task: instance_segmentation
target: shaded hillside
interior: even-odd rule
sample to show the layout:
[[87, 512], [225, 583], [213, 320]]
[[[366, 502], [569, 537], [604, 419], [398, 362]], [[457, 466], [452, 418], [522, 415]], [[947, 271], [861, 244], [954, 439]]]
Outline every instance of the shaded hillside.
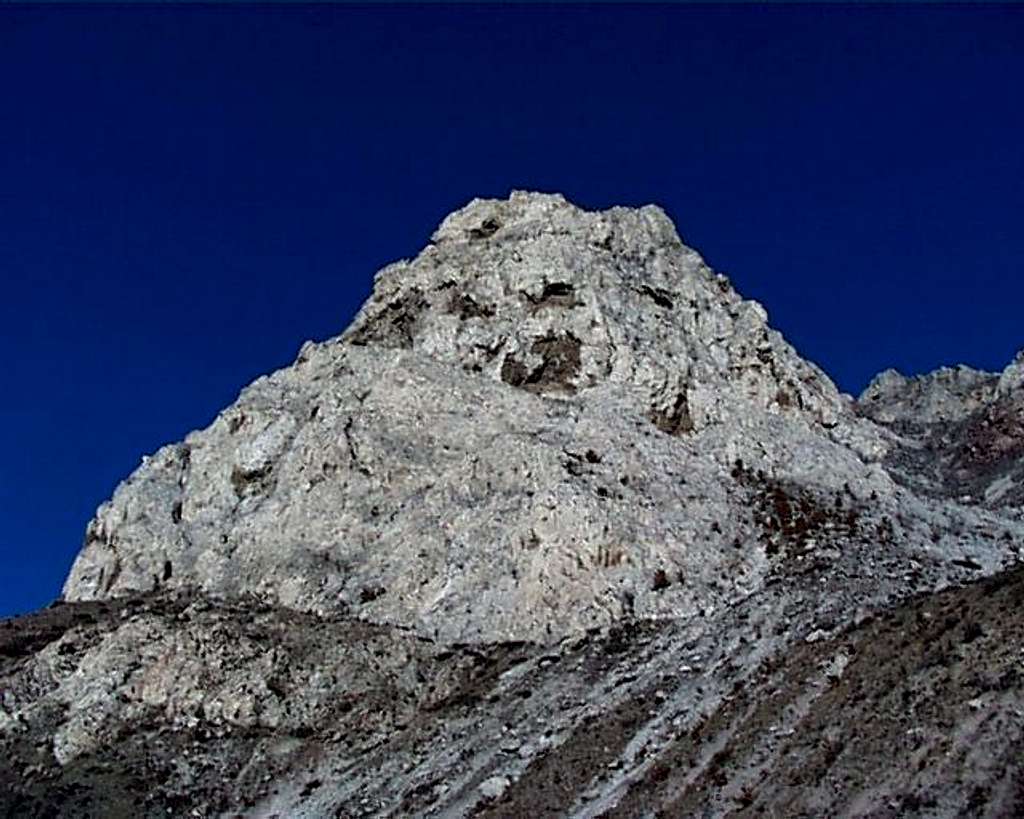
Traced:
[[[737, 610], [714, 625], [734, 630], [739, 623], [776, 634], [776, 649], [766, 653], [746, 638], [721, 648], [678, 624], [630, 623], [551, 648], [524, 644], [451, 647], [349, 620], [323, 620], [289, 611], [218, 604], [190, 597], [155, 597], [109, 604], [67, 604], [0, 626], [0, 674], [7, 724], [0, 740], [0, 814], [11, 817], [225, 815], [400, 816], [460, 813], [492, 817], [576, 815], [618, 817], [705, 815], [1014, 816], [1024, 810], [1024, 654], [1024, 572], [1018, 569], [965, 587], [922, 597], [830, 637], [804, 633], [790, 619]], [[122, 672], [106, 679], [121, 707], [90, 716], [103, 723], [102, 740], [63, 767], [54, 759], [52, 738], [73, 736], [60, 683], [110, 652], [126, 660]], [[12, 703], [34, 702], [11, 718]]]

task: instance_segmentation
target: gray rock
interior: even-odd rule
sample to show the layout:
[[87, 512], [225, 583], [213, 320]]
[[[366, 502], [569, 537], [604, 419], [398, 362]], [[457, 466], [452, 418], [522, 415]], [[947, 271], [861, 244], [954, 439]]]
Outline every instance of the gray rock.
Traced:
[[1024, 388], [1024, 348], [1016, 354], [1014, 359], [1004, 370], [1000, 375], [996, 390], [999, 395], [1003, 396], [1007, 396]]
[[499, 799], [506, 791], [511, 783], [507, 777], [503, 776], [492, 776], [482, 782], [479, 787], [480, 794], [489, 799]]
[[995, 397], [999, 376], [961, 365], [956, 367], [944, 367], [923, 376], [908, 378], [893, 369], [886, 370], [874, 378], [859, 397], [858, 402], [864, 414], [883, 424], [905, 423], [928, 424], [960, 420]]
[[910, 380], [891, 370], [877, 376], [857, 401], [855, 410], [881, 425], [891, 435], [883, 462], [890, 475], [916, 493], [1004, 510], [1017, 519], [1024, 501], [1024, 391], [1020, 386], [1024, 377], [1024, 350], [999, 374], [984, 373], [966, 367], [946, 368]]
[[446, 219], [417, 259], [393, 263], [377, 274], [373, 295], [342, 337], [303, 346], [295, 365], [252, 383], [209, 427], [157, 452], [99, 509], [65, 587], [67, 600], [91, 600], [163, 588], [197, 587], [212, 595], [244, 595], [312, 612], [349, 612], [449, 640], [529, 639], [551, 641], [626, 617], [687, 617], [739, 601], [764, 584], [773, 570], [763, 547], [765, 521], [749, 514], [753, 482], [736, 479], [737, 462], [762, 482], [788, 483], [825, 496], [849, 486], [854, 497], [877, 499], [863, 515], [905, 502], [878, 464], [887, 449], [883, 432], [857, 415], [821, 370], [801, 359], [768, 323], [762, 306], [742, 298], [679, 239], [671, 223], [656, 206], [588, 214], [555, 195], [515, 193], [506, 201], [476, 200]]
[[769, 326], [763, 307], [742, 298], [681, 241], [664, 213], [655, 207], [588, 213], [553, 195], [514, 193], [507, 201], [477, 200], [447, 218], [419, 257], [383, 268], [368, 302], [341, 337], [303, 346], [294, 365], [255, 381], [207, 427], [149, 456], [98, 510], [65, 586], [66, 603], [0, 627], [0, 814], [22, 816], [557, 816], [898, 815], [1019, 814], [1024, 791], [1019, 602], [1024, 584], [1024, 403], [1020, 357], [999, 376], [958, 367], [911, 380], [887, 370], [854, 402]]
[[[926, 815], [1020, 815], [1024, 705], [1020, 651], [1024, 630], [1018, 611], [1024, 576], [1019, 568], [995, 578], [889, 605], [857, 625], [804, 643], [841, 579], [788, 572], [761, 598], [706, 619], [633, 623], [551, 647], [514, 643], [447, 648], [397, 629], [255, 605], [152, 593], [141, 599], [69, 604], [0, 626], [0, 685], [9, 722], [0, 725], [0, 814], [21, 817], [289, 816], [459, 817], [712, 815], [882, 815], [895, 803], [904, 813], [928, 804]], [[502, 740], [511, 727], [531, 748], [511, 754]], [[686, 666], [695, 654], [704, 660], [700, 672]]]

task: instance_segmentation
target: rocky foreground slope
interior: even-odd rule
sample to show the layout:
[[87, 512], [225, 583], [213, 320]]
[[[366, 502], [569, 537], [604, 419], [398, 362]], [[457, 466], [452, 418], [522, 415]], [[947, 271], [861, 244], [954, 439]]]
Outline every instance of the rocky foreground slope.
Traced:
[[419, 257], [386, 267], [353, 325], [337, 339], [304, 345], [294, 365], [253, 383], [209, 427], [155, 453], [99, 508], [57, 607], [0, 625], [0, 809], [13, 816], [688, 816], [692, 815], [1009, 816], [1024, 810], [1021, 604], [1024, 598], [1024, 357], [996, 376], [958, 367], [914, 380], [884, 372], [856, 402], [792, 349], [750, 302], [681, 242], [657, 207], [586, 213], [557, 196], [515, 193], [507, 201], [477, 200], [446, 219]]

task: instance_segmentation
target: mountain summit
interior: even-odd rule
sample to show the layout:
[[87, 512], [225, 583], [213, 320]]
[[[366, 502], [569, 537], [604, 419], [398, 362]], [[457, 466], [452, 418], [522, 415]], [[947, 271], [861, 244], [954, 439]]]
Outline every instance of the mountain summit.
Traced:
[[[716, 815], [751, 812], [866, 815], [879, 805], [948, 816], [974, 803], [1022, 806], [1020, 686], [1012, 650], [1020, 627], [1004, 614], [1024, 583], [1015, 569], [1024, 539], [1024, 382], [1020, 355], [1001, 376], [958, 367], [913, 380], [887, 370], [855, 401], [772, 330], [761, 304], [744, 299], [683, 242], [658, 207], [586, 212], [557, 195], [515, 192], [506, 200], [476, 200], [446, 218], [418, 257], [380, 270], [371, 297], [342, 336], [302, 346], [295, 364], [254, 382], [206, 428], [148, 457], [96, 513], [57, 608], [8, 626], [0, 740], [13, 765], [8, 800], [21, 815], [47, 815], [58, 792], [69, 815], [335, 816]], [[900, 721], [926, 695], [936, 704], [909, 727]], [[985, 737], [984, 760], [957, 732]], [[891, 765], [889, 747], [904, 748], [910, 763]], [[1017, 792], [996, 787], [1011, 766]], [[949, 764], [967, 772], [952, 784]]]
[[[461, 640], [554, 639], [629, 616], [690, 616], [741, 598], [765, 583], [774, 562], [757, 543], [764, 527], [750, 512], [751, 494], [779, 481], [797, 481], [830, 494], [848, 485], [851, 502], [896, 503], [895, 488], [877, 464], [885, 445], [818, 368], [801, 359], [769, 323], [761, 305], [743, 299], [680, 240], [667, 216], [657, 207], [586, 213], [557, 195], [514, 193], [507, 201], [477, 200], [445, 220], [418, 258], [386, 266], [376, 277], [373, 295], [342, 337], [303, 347], [295, 365], [254, 383], [210, 427], [154, 454], [98, 512], [64, 591], [69, 600], [93, 600], [169, 587], [195, 587], [219, 597], [246, 594], [310, 612], [356, 612], [361, 619], [405, 625], [432, 637]], [[793, 549], [828, 541], [833, 499], [825, 496], [808, 514], [807, 533]]]

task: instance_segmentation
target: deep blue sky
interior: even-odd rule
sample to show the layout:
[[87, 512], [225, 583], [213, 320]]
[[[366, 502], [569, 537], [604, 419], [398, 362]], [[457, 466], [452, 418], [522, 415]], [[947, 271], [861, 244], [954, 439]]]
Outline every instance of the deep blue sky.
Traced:
[[340, 333], [369, 291], [372, 275], [384, 262], [415, 254], [444, 215], [476, 195], [504, 196], [512, 188], [558, 190], [585, 207], [658, 202], [674, 217], [683, 237], [748, 295], [764, 302], [776, 326], [848, 391], [859, 391], [874, 372], [891, 365], [913, 374], [955, 361], [998, 370], [1023, 343], [1024, 173], [1024, 7], [919, 6], [553, 7], [317, 6], [0, 7], [0, 309], [4, 396], [0, 404], [0, 615], [40, 607], [56, 595], [94, 509], [145, 454], [205, 424], [255, 376], [290, 362], [303, 340]]

